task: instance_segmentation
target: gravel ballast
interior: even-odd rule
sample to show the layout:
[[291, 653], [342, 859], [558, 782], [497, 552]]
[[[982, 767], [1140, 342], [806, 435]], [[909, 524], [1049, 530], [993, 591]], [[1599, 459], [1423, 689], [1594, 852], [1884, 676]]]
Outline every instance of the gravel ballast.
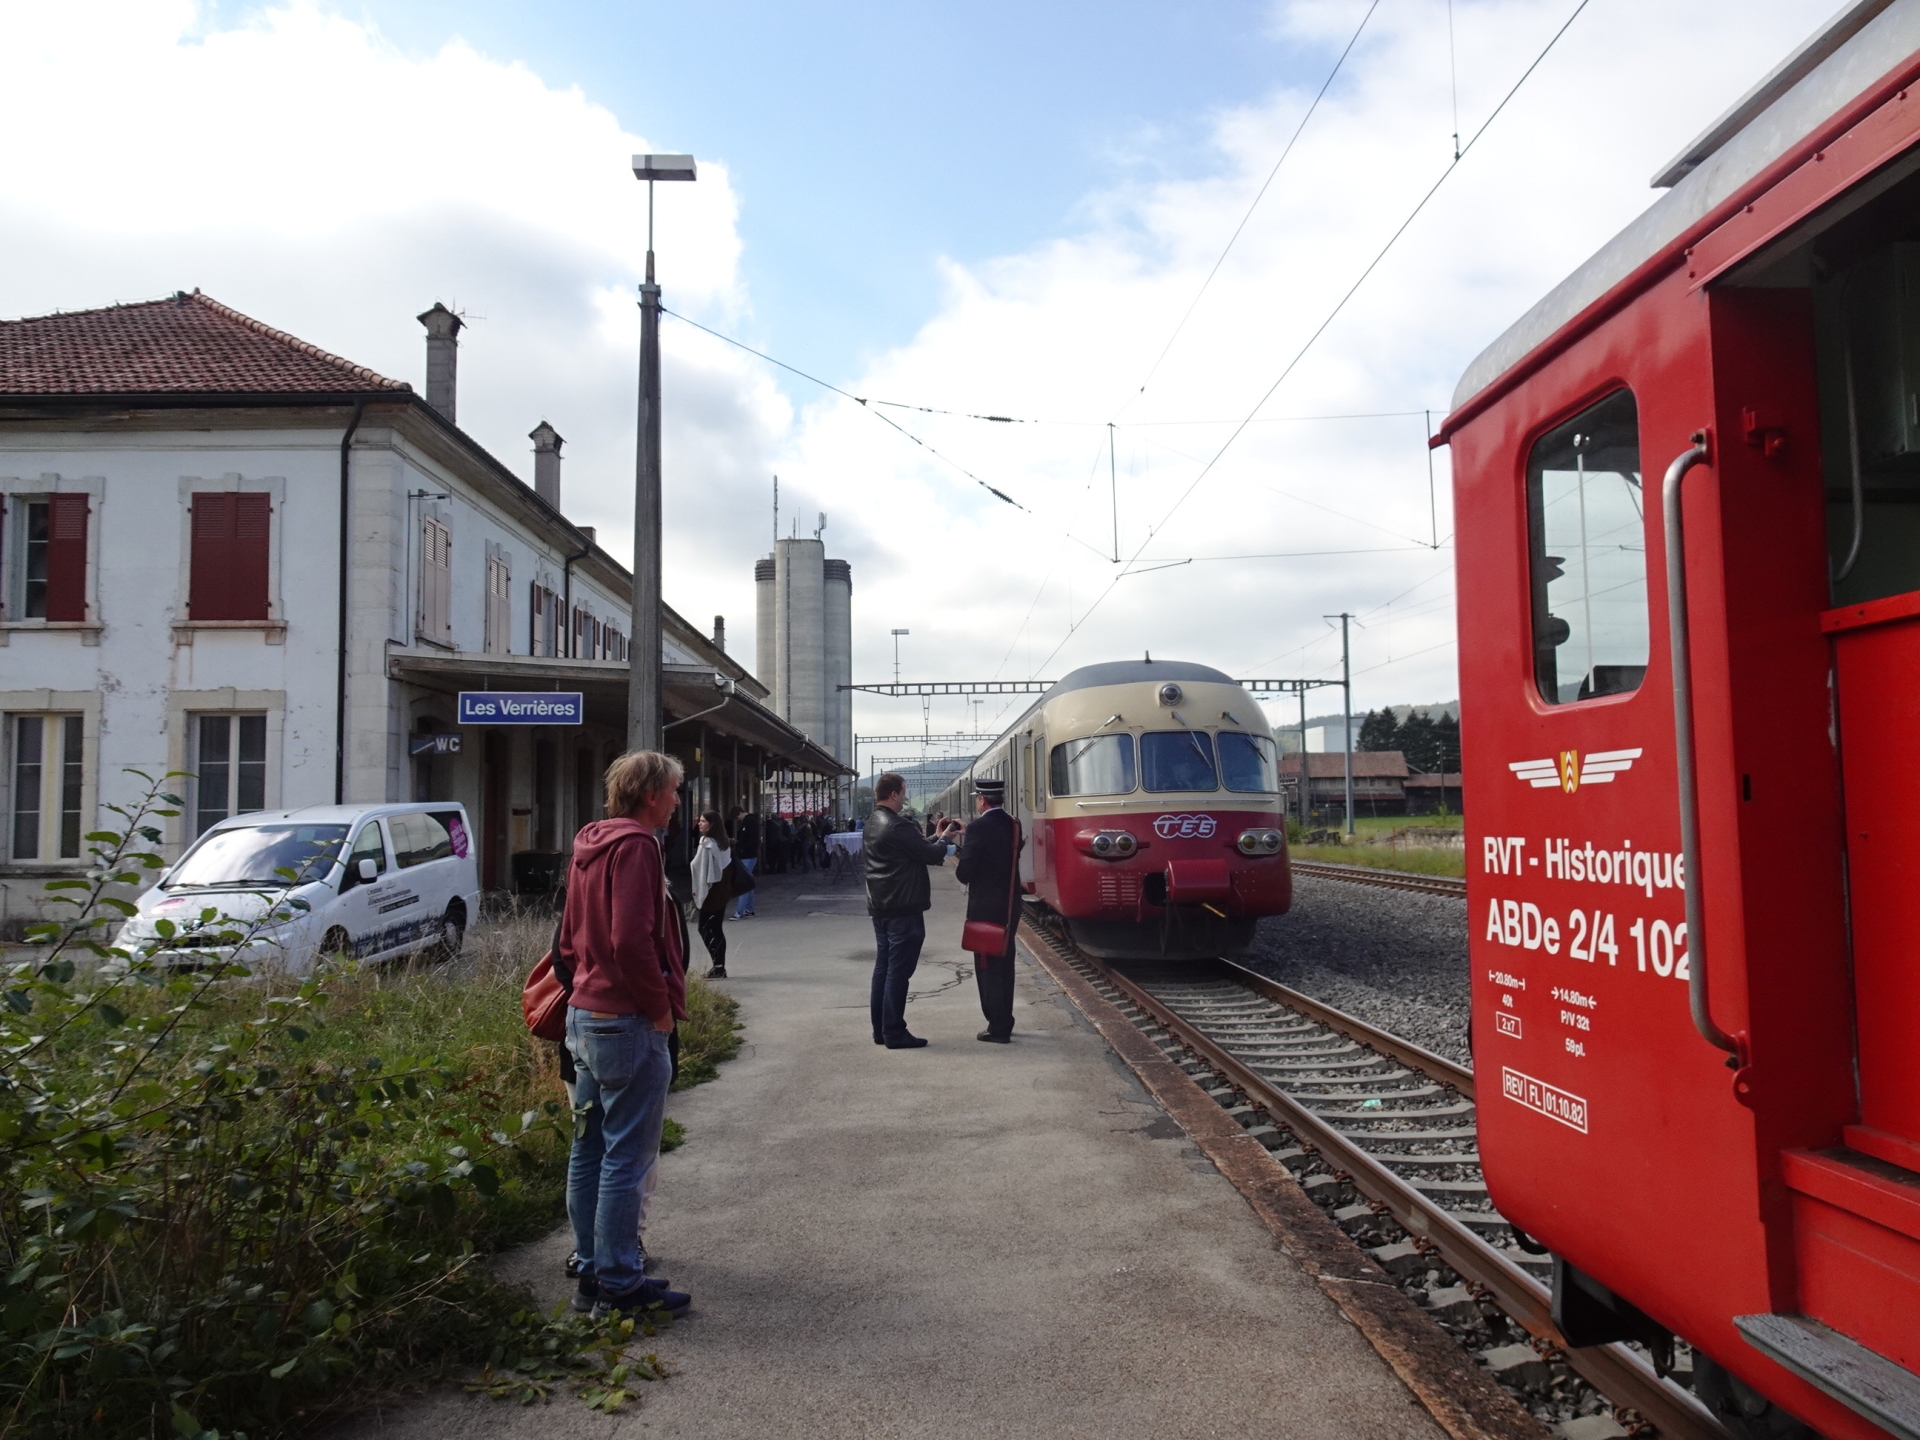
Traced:
[[1469, 983], [1465, 900], [1458, 898], [1296, 875], [1291, 912], [1261, 921], [1254, 947], [1239, 962], [1276, 980], [1456, 1062], [1468, 1063]]

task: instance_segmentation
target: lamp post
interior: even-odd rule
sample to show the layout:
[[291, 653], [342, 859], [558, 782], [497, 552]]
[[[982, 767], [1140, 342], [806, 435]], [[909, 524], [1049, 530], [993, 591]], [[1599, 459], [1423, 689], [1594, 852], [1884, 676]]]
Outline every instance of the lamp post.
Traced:
[[648, 183], [648, 230], [645, 275], [640, 291], [641, 329], [633, 559], [632, 620], [628, 716], [628, 749], [658, 750], [662, 744], [662, 624], [661, 613], [662, 551], [660, 384], [658, 332], [661, 290], [656, 283], [653, 243], [653, 185], [655, 181], [694, 181], [697, 172], [692, 155], [635, 155], [631, 163], [635, 177]]

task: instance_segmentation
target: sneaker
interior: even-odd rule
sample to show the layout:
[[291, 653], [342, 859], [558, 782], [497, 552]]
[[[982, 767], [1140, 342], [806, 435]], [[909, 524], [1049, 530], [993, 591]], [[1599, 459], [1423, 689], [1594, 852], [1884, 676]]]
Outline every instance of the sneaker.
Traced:
[[594, 1310], [600, 1299], [600, 1292], [597, 1281], [592, 1276], [580, 1276], [577, 1281], [576, 1291], [570, 1301], [570, 1307], [575, 1313], [588, 1314]]
[[691, 1306], [691, 1295], [672, 1290], [663, 1281], [648, 1279], [632, 1290], [618, 1295], [601, 1295], [592, 1312], [596, 1319], [618, 1315], [642, 1315], [657, 1308], [669, 1315], [678, 1315]]
[[565, 1264], [565, 1276], [571, 1280], [579, 1278], [581, 1271], [581, 1260], [576, 1250], [569, 1254]]
[[723, 980], [729, 978], [727, 972], [724, 967], [715, 967], [706, 972], [705, 979], [719, 979]]
[[927, 1039], [909, 1034], [905, 1034], [900, 1040], [887, 1040], [883, 1042], [888, 1049], [904, 1049], [925, 1047], [929, 1043]]

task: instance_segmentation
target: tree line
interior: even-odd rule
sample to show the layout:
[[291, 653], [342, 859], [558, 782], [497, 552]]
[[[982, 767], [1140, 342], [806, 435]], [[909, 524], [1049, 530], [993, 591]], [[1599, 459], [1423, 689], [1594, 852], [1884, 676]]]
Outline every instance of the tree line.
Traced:
[[1461, 769], [1459, 721], [1444, 711], [1436, 716], [1416, 709], [1402, 723], [1391, 709], [1368, 711], [1358, 732], [1356, 748], [1361, 751], [1398, 751], [1403, 754], [1410, 769], [1422, 773], [1456, 773]]

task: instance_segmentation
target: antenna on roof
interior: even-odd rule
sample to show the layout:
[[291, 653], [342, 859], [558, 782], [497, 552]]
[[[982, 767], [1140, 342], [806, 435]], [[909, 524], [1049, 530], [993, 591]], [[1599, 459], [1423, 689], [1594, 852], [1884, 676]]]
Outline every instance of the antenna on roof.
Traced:
[[1144, 663], [1152, 663], [1150, 651], [1144, 651]]

